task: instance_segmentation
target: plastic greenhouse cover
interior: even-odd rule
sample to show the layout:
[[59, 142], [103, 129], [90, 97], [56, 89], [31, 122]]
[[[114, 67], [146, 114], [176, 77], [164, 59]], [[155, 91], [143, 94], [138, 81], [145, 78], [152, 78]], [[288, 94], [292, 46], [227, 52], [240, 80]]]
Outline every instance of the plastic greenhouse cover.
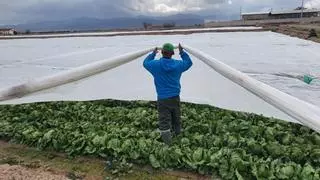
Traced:
[[[249, 74], [258, 79], [281, 90], [317, 105], [319, 98], [315, 92], [319, 86], [315, 84], [312, 89], [299, 80], [278, 75], [284, 73], [293, 75], [302, 73], [310, 70], [310, 64], [319, 67], [318, 54], [320, 48], [318, 44], [268, 32], [252, 33], [211, 33], [187, 35], [157, 36], [130, 36], [98, 38], [78, 38], [31, 40], [13, 40], [1, 41], [0, 52], [3, 56], [0, 61], [0, 88], [4, 87], [47, 75], [53, 74], [96, 61], [130, 52], [163, 44], [165, 42], [177, 43], [181, 42], [196, 47], [231, 66]], [[80, 81], [35, 93], [29, 96], [0, 103], [20, 103], [61, 100], [88, 100], [109, 98], [127, 100], [155, 100], [156, 96], [152, 78], [150, 74], [142, 67], [143, 58]], [[181, 96], [183, 101], [209, 104], [224, 108], [257, 113], [282, 119], [294, 121], [289, 117], [264, 101], [223, 77], [197, 59], [193, 57], [194, 65], [190, 71], [185, 73], [182, 78], [182, 91]], [[266, 80], [266, 76], [274, 77]]]

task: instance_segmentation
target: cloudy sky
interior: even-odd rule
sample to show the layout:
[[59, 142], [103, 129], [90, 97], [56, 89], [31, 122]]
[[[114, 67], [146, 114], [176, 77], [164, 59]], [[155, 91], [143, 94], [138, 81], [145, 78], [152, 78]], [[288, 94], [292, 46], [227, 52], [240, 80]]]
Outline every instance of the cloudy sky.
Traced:
[[[244, 12], [261, 11], [272, 9], [292, 9], [301, 6], [301, 0], [0, 0], [0, 24], [11, 24], [53, 20], [59, 20], [83, 17], [88, 17], [107, 18], [133, 16], [143, 15], [152, 16], [167, 15], [181, 13], [191, 13], [208, 16], [217, 13], [222, 13], [226, 16], [235, 17], [240, 11], [241, 6]], [[305, 0], [305, 7], [312, 8], [320, 8], [320, 0]]]

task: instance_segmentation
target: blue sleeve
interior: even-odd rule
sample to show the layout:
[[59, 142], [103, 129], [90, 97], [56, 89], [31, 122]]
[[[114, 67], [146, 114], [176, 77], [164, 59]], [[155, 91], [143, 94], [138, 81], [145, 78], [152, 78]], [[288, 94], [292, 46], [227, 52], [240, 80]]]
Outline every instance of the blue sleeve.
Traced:
[[180, 55], [182, 59], [182, 72], [187, 71], [193, 64], [191, 59], [189, 55], [184, 51], [183, 50], [180, 54]]
[[150, 53], [152, 54], [149, 54], [146, 58], [143, 63], [144, 68], [148, 70], [148, 71], [152, 73], [153, 69], [153, 64], [154, 64], [153, 62], [155, 59], [156, 54], [154, 53]]

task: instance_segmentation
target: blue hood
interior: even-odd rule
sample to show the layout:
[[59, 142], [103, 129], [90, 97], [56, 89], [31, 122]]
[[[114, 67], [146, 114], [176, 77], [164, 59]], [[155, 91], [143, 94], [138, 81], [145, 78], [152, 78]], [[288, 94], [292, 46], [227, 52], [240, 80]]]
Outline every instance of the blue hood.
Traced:
[[177, 61], [173, 59], [161, 58], [160, 61], [161, 67], [162, 67], [164, 71], [169, 72], [176, 70], [178, 68], [179, 64], [174, 61]]

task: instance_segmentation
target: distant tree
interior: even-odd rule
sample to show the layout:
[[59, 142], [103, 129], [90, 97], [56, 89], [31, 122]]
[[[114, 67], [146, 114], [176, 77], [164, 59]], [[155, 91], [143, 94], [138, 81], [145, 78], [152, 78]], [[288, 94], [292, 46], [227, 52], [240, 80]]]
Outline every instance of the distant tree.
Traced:
[[31, 32], [28, 28], [25, 32], [25, 34], [31, 34]]
[[143, 25], [144, 29], [147, 30], [149, 26], [153, 26], [151, 25], [153, 24], [149, 23], [144, 22]]
[[163, 26], [165, 28], [172, 28], [176, 26], [174, 22], [170, 23], [164, 23]]

